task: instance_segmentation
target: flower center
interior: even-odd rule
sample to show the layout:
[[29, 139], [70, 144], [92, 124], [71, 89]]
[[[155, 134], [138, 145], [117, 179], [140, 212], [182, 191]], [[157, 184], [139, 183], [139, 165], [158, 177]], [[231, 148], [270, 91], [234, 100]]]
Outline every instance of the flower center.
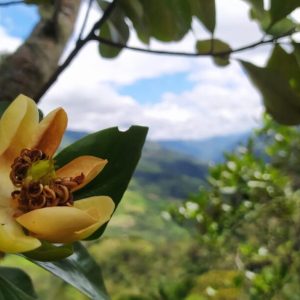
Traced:
[[72, 190], [83, 182], [84, 178], [84, 174], [74, 177], [67, 177], [61, 178], [56, 176], [54, 165], [54, 161], [39, 149], [23, 149], [20, 154], [20, 156], [15, 159], [11, 167], [10, 178], [16, 189], [11, 193], [13, 206], [16, 210], [15, 217], [32, 210], [46, 207], [61, 206], [73, 206], [73, 199]]

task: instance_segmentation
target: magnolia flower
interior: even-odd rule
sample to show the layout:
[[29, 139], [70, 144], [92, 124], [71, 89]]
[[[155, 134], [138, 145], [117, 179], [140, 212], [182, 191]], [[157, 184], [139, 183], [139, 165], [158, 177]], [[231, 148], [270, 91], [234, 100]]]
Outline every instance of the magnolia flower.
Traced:
[[59, 108], [51, 112], [39, 123], [38, 110], [34, 101], [21, 94], [5, 111], [0, 121], [0, 251], [12, 253], [26, 252], [38, 248], [41, 244], [40, 240], [56, 243], [70, 243], [88, 237], [102, 225], [109, 220], [114, 209], [114, 203], [110, 197], [104, 196], [95, 196], [73, 202], [72, 192], [84, 186], [97, 176], [104, 167], [108, 161], [92, 156], [80, 156], [56, 171], [52, 157], [59, 146], [67, 124], [67, 115], [63, 109]]

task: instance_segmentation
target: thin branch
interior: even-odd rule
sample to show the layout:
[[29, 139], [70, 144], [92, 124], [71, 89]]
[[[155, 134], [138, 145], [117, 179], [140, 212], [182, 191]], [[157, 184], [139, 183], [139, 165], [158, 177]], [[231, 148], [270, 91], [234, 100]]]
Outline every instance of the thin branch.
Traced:
[[273, 38], [267, 39], [262, 39], [256, 42], [234, 49], [224, 51], [214, 52], [213, 53], [210, 51], [201, 53], [193, 52], [170, 51], [162, 50], [156, 50], [136, 47], [127, 45], [122, 43], [114, 42], [110, 40], [100, 37], [94, 34], [93, 36], [93, 40], [97, 41], [112, 47], [126, 49], [141, 52], [153, 54], [157, 54], [175, 56], [197, 57], [202, 56], [213, 56], [215, 57], [220, 56], [224, 56], [235, 53], [240, 52], [260, 46], [266, 44], [275, 43], [280, 39], [291, 35], [296, 32], [294, 29], [279, 36]]
[[78, 36], [78, 40], [77, 42], [82, 39], [83, 33], [86, 26], [89, 15], [92, 5], [92, 4], [94, 0], [89, 0], [88, 6], [86, 12], [83, 22], [81, 27], [80, 32]]
[[101, 28], [104, 23], [105, 23], [112, 13], [115, 8], [118, 1], [119, 0], [113, 0], [109, 5], [105, 11], [104, 12], [100, 20], [94, 24], [94, 25], [91, 31], [91, 38], [95, 33], [95, 31]]
[[8, 6], [13, 5], [24, 4], [24, 1], [20, 0], [17, 0], [13, 1], [9, 1], [1, 3], [0, 2], [0, 6]]
[[113, 11], [116, 5], [119, 0], [113, 0], [109, 5], [98, 22], [96, 22], [91, 30], [87, 36], [83, 39], [79, 39], [76, 44], [75, 48], [73, 50], [66, 59], [56, 70], [42, 88], [34, 98], [37, 103], [41, 98], [54, 83], [58, 78], [62, 72], [66, 69], [82, 48], [82, 47], [90, 41], [92, 41], [95, 34], [96, 36], [95, 31], [101, 28], [101, 27], [109, 17]]

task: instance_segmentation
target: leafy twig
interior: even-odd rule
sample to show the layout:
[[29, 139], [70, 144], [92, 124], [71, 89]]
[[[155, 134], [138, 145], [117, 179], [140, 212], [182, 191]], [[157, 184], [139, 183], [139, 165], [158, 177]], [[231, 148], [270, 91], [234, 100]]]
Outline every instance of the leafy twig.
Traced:
[[225, 51], [215, 52], [210, 51], [206, 53], [195, 53], [175, 51], [155, 50], [129, 46], [125, 44], [121, 43], [114, 42], [110, 40], [99, 37], [96, 33], [97, 30], [101, 29], [102, 26], [107, 20], [113, 11], [118, 1], [118, 0], [112, 1], [104, 12], [101, 18], [94, 25], [89, 33], [84, 39], [78, 38], [75, 48], [73, 50], [62, 64], [59, 66], [36, 96], [35, 95], [35, 100], [38, 102], [40, 99], [52, 85], [56, 81], [59, 76], [68, 66], [84, 45], [93, 40], [100, 42], [113, 47], [119, 48], [148, 53], [157, 54], [177, 56], [195, 57], [204, 56], [223, 56], [239, 52], [257, 47], [264, 44], [275, 43], [280, 39], [292, 35], [296, 30], [294, 29], [290, 30], [282, 35], [268, 39], [263, 38], [258, 41], [242, 47]]
[[201, 56], [212, 56], [216, 57], [219, 56], [223, 56], [235, 53], [240, 52], [260, 46], [266, 44], [275, 43], [280, 39], [289, 36], [295, 32], [295, 28], [279, 36], [268, 39], [262, 39], [256, 42], [234, 49], [223, 51], [211, 52], [211, 51], [199, 53], [195, 52], [168, 51], [164, 50], [158, 50], [129, 46], [125, 44], [116, 42], [100, 37], [96, 35], [93, 35], [93, 40], [98, 41], [109, 46], [117, 48], [121, 48], [135, 51], [148, 53], [153, 54], [169, 55], [176, 56], [198, 57]]

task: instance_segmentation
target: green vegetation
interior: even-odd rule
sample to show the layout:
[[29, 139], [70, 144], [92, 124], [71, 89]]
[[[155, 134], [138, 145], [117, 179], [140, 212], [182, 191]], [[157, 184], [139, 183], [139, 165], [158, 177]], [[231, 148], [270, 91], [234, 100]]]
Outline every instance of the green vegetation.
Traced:
[[[202, 188], [189, 197], [187, 201], [174, 197], [171, 187], [182, 184], [178, 166], [183, 165], [184, 158], [154, 145], [147, 146], [143, 159], [127, 192], [102, 239], [96, 242], [86, 242], [89, 251], [101, 266], [108, 290], [113, 299], [118, 300], [184, 300], [226, 300], [243, 299], [247, 300], [282, 299], [295, 300], [300, 299], [299, 280], [299, 234], [300, 230], [299, 165], [300, 140], [299, 129], [278, 125], [266, 116], [264, 127], [253, 134], [246, 146], [238, 147], [235, 152], [226, 154], [224, 163], [210, 167], [206, 183], [199, 179]], [[5, 260], [5, 265], [19, 265], [31, 274], [41, 299], [50, 300], [58, 298], [65, 300], [86, 300], [86, 297], [25, 260], [9, 255]], [[187, 167], [184, 172], [195, 179], [194, 173], [188, 173], [190, 164], [197, 165], [195, 161], [187, 159]], [[202, 165], [198, 163], [200, 175], [205, 171]], [[162, 179], [156, 181], [155, 185], [150, 184], [155, 176]], [[170, 169], [173, 177], [165, 178]], [[53, 287], [49, 293], [49, 284]]]
[[[231, 288], [235, 288], [235, 293], [242, 294], [237, 299], [299, 299], [299, 286], [295, 284], [299, 279], [299, 255], [300, 201], [298, 188], [299, 160], [299, 129], [283, 127], [266, 117], [264, 127], [255, 134], [246, 147], [238, 149], [235, 153], [227, 154], [225, 162], [210, 169], [208, 178], [209, 186], [197, 195], [191, 198], [178, 208], [172, 209], [172, 215], [177, 222], [189, 230], [198, 242], [199, 247], [203, 254], [202, 259], [207, 265], [207, 271], [212, 270], [222, 272], [226, 271], [239, 272], [239, 276], [231, 279]], [[224, 286], [216, 286], [215, 278], [207, 288], [213, 288], [206, 291], [206, 296], [211, 293], [210, 299], [230, 299], [228, 295], [224, 298]], [[258, 151], [254, 145], [262, 145], [262, 140], [265, 144], [263, 148]], [[264, 159], [257, 157], [256, 152], [263, 152]], [[210, 273], [199, 269], [198, 272], [203, 274], [200, 278]], [[223, 284], [228, 280], [228, 276], [223, 276]]]

